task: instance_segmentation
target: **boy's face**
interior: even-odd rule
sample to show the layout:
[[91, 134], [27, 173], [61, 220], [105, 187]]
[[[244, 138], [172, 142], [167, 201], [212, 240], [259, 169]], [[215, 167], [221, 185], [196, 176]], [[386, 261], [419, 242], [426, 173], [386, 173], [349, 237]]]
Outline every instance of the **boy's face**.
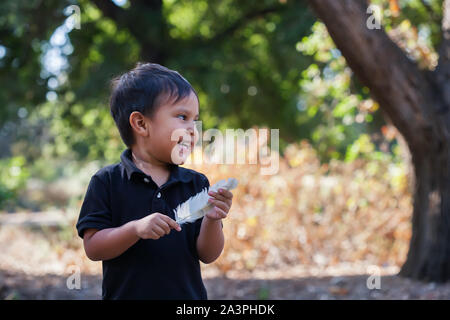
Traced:
[[166, 163], [183, 164], [191, 152], [198, 137], [198, 133], [194, 122], [198, 120], [199, 112], [199, 107], [198, 100], [195, 94], [191, 91], [190, 95], [175, 103], [171, 101], [163, 101], [151, 118], [145, 118], [149, 125], [148, 131], [148, 135], [144, 137], [145, 148], [152, 156], [158, 160]]

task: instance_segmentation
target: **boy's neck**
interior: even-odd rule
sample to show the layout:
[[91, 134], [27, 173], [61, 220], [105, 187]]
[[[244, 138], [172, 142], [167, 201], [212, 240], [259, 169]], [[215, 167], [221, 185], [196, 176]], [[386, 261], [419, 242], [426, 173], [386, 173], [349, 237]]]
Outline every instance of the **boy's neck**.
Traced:
[[[170, 172], [168, 164], [157, 159], [153, 157], [144, 150], [137, 147], [132, 147], [131, 150], [132, 159], [136, 166], [145, 173], [149, 175], [158, 180], [162, 179], [163, 180], [168, 176]], [[160, 179], [156, 178], [160, 176]]]

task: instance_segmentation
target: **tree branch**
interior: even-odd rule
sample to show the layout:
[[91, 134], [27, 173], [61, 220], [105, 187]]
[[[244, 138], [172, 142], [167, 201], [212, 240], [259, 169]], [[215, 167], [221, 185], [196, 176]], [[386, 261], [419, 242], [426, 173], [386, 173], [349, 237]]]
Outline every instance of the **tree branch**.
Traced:
[[134, 6], [146, 7], [150, 10], [159, 10], [161, 9], [163, 4], [162, 1], [163, 0], [130, 0], [130, 3]]
[[425, 8], [432, 19], [433, 21], [438, 22], [440, 19], [438, 15], [433, 9], [429, 3], [428, 3], [424, 0], [420, 0], [423, 7]]
[[[142, 55], [146, 60], [150, 60], [161, 63], [168, 58], [165, 53], [167, 48], [179, 47], [181, 49], [187, 49], [191, 47], [204, 46], [213, 47], [217, 43], [222, 41], [247, 24], [254, 20], [276, 12], [280, 12], [289, 8], [289, 5], [278, 3], [270, 7], [254, 10], [246, 13], [236, 21], [216, 34], [211, 38], [206, 39], [201, 37], [198, 37], [184, 41], [180, 39], [173, 41], [168, 34], [166, 22], [162, 16], [162, 0], [130, 0], [130, 8], [126, 10], [116, 5], [110, 0], [91, 0], [102, 12], [104, 16], [113, 20], [122, 28], [128, 28], [130, 31], [142, 45]], [[153, 25], [149, 25], [149, 21], [153, 22]], [[151, 12], [154, 16], [149, 16]]]
[[126, 10], [114, 4], [112, 1], [108, 0], [92, 0], [92, 1], [96, 6], [103, 14], [105, 16], [113, 20], [121, 26], [123, 27], [127, 25], [125, 23], [127, 20], [127, 15]]
[[209, 42], [215, 42], [220, 41], [228, 36], [233, 34], [234, 32], [250, 22], [255, 19], [263, 17], [271, 13], [280, 12], [286, 9], [287, 6], [282, 4], [277, 4], [267, 8], [263, 8], [259, 10], [250, 11], [245, 14], [238, 20], [218, 33], [211, 39], [207, 40]]
[[356, 75], [371, 91], [372, 95], [405, 138], [410, 147], [421, 148], [428, 145], [437, 134], [434, 130], [433, 116], [436, 111], [435, 98], [435, 88], [425, 73], [420, 71], [415, 63], [408, 59], [404, 52], [392, 41], [382, 29], [369, 29], [367, 25], [367, 0], [309, 0], [309, 3], [318, 16], [325, 24], [337, 47], [342, 53], [348, 64]]
[[130, 0], [131, 4], [129, 9], [124, 9], [116, 5], [111, 0], [91, 0], [102, 12], [105, 16], [115, 21], [119, 27], [128, 29], [133, 36], [141, 43], [141, 59], [148, 61], [160, 63], [164, 63], [166, 49], [165, 45], [167, 45], [168, 35], [165, 21], [162, 16], [162, 0]]

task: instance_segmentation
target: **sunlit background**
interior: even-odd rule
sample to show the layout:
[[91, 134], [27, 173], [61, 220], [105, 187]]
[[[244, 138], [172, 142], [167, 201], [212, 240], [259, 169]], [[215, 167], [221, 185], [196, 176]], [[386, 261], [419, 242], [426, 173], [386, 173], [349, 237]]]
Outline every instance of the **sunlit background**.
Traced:
[[[200, 116], [205, 130], [209, 128], [276, 128], [280, 130], [279, 170], [276, 175], [261, 175], [259, 165], [192, 164], [188, 166], [206, 174], [211, 183], [231, 176], [239, 179], [230, 215], [224, 220], [225, 248], [217, 262], [201, 266], [211, 298], [326, 298], [370, 296], [368, 290], [355, 293], [341, 284], [350, 276], [365, 275], [369, 266], [378, 266], [381, 274], [394, 275], [406, 258], [411, 232], [411, 173], [408, 150], [395, 128], [385, 121], [377, 103], [371, 99], [369, 90], [356, 79], [322, 23], [318, 21], [305, 3], [289, 1], [240, 2], [236, 1], [163, 1], [162, 15], [163, 27], [156, 20], [137, 18], [135, 25], [119, 16], [134, 7], [130, 1], [103, 1], [109, 5], [97, 5], [102, 1], [8, 0], [0, 3], [0, 298], [7, 299], [52, 298], [95, 298], [100, 296], [101, 263], [89, 261], [84, 253], [81, 240], [76, 234], [75, 225], [89, 179], [101, 167], [118, 161], [124, 146], [108, 110], [109, 79], [135, 66], [136, 62], [153, 60], [178, 71], [193, 84], [200, 96]], [[436, 49], [441, 0], [380, 1], [371, 1], [382, 7], [382, 23], [389, 35], [421, 68], [433, 70], [437, 62]], [[66, 289], [66, 279], [76, 267], [81, 273], [83, 290]], [[282, 279], [314, 279], [309, 283], [301, 282], [295, 288]], [[365, 288], [365, 276], [358, 279], [358, 286]], [[80, 8], [80, 20], [71, 4]], [[329, 276], [322, 284], [313, 281]], [[165, 41], [156, 38], [162, 31]]]

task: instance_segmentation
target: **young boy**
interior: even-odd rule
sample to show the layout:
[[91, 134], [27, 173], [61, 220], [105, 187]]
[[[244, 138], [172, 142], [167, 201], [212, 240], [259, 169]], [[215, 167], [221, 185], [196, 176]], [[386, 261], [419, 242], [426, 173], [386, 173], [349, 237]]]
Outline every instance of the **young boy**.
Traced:
[[[191, 151], [198, 136], [194, 121], [198, 120], [199, 104], [197, 95], [189, 83], [177, 72], [156, 64], [147, 63], [138, 65], [134, 69], [113, 80], [113, 86], [110, 101], [111, 112], [123, 140], [128, 148], [121, 154], [121, 162], [102, 168], [92, 177], [81, 208], [79, 219], [76, 226], [79, 236], [83, 238], [85, 252], [90, 259], [96, 261], [102, 260], [103, 272], [102, 299], [207, 299], [207, 293], [202, 280], [199, 260], [207, 264], [216, 260], [224, 249], [224, 238], [221, 219], [226, 217], [232, 203], [232, 192], [220, 189], [218, 193], [210, 192], [210, 200], [215, 206], [203, 218], [180, 227], [175, 221], [173, 209], [209, 185], [208, 177], [196, 171], [177, 166], [183, 163]], [[180, 136], [173, 136], [176, 131]]]

